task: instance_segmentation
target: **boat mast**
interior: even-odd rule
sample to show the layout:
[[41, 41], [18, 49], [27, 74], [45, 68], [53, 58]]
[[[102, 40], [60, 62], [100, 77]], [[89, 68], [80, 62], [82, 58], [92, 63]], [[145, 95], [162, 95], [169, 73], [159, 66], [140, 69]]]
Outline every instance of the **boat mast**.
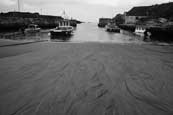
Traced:
[[66, 21], [68, 19], [68, 15], [66, 14], [65, 9], [62, 14], [62, 16]]
[[20, 0], [18, 0], [18, 12], [20, 12]]

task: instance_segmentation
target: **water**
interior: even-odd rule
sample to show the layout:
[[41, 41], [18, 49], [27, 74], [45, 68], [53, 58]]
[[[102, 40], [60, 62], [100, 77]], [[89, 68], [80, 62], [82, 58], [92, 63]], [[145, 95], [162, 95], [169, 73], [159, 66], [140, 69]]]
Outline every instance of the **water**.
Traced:
[[[70, 37], [68, 42], [100, 42], [117, 43], [143, 43], [143, 38], [139, 36], [134, 35], [133, 33], [121, 30], [121, 32], [119, 33], [113, 33], [105, 31], [105, 29], [103, 28], [98, 28], [97, 24], [91, 23], [82, 23], [84, 24], [79, 24], [75, 30], [73, 34], [74, 35]], [[51, 30], [41, 30], [41, 32], [39, 33], [32, 33], [30, 34], [28, 33], [24, 35], [23, 34], [19, 32], [9, 33], [1, 33], [0, 37], [3, 38], [18, 40], [49, 40], [52, 42], [59, 41], [57, 40], [50, 40], [50, 36], [49, 31]]]
[[49, 32], [49, 30], [41, 30], [41, 32], [33, 33], [27, 33], [23, 34], [23, 33], [19, 31], [17, 32], [8, 32], [0, 33], [0, 39], [5, 39], [20, 40], [48, 40], [50, 38], [48, 34]]
[[105, 28], [98, 28], [97, 24], [91, 23], [85, 23], [78, 25], [77, 29], [76, 30], [75, 32], [74, 30], [74, 35], [71, 37], [70, 41], [73, 42], [103, 42], [120, 43], [142, 43], [143, 38], [135, 35], [132, 33], [125, 31], [121, 30], [121, 33], [114, 33], [105, 31]]

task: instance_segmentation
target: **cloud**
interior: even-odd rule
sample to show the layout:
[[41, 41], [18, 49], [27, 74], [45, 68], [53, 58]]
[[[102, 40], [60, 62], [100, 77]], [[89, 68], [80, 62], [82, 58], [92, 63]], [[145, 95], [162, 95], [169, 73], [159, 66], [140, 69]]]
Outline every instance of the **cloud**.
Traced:
[[29, 4], [25, 4], [25, 2], [22, 7], [22, 11], [30, 12], [28, 11], [32, 12], [30, 11], [35, 12], [39, 12], [40, 11], [39, 7], [34, 6]]
[[[65, 10], [68, 14], [71, 17], [78, 18], [78, 19], [91, 21], [92, 20], [98, 20], [98, 18], [103, 17], [112, 17], [116, 15], [118, 13], [122, 13], [131, 9], [132, 7], [137, 6], [145, 6], [149, 5], [158, 4], [171, 1], [172, 3], [173, 1], [173, 0], [20, 0], [21, 4], [21, 7], [22, 11], [33, 12], [41, 12], [42, 10], [42, 14], [57, 15], [61, 15], [63, 10]], [[12, 11], [17, 10], [17, 0], [0, 0], [0, 11]]]
[[17, 2], [14, 0], [1, 0], [0, 3], [0, 4], [8, 6], [15, 5]]
[[122, 1], [120, 0], [85, 0], [86, 3], [93, 4], [107, 5], [110, 6], [115, 6], [120, 5], [118, 4]]

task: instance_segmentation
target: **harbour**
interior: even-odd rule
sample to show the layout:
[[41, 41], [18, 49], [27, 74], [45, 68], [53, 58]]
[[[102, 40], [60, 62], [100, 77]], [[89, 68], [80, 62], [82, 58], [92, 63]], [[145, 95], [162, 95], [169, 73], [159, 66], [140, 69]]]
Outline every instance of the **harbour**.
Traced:
[[[81, 1], [75, 0], [56, 0], [51, 1], [41, 0], [30, 1], [14, 0], [2, 0], [0, 3], [0, 11], [10, 11], [0, 13], [0, 115], [173, 115], [173, 109], [173, 53], [172, 24], [172, 10], [173, 2], [164, 3], [153, 1], [144, 1], [138, 2], [123, 0], [119, 1], [113, 0], [109, 1], [85, 0]], [[153, 3], [163, 3], [153, 5]], [[145, 6], [136, 6], [137, 5], [147, 5]]]
[[[97, 27], [97, 23], [82, 23], [77, 26], [72, 35], [73, 36], [69, 36], [69, 40], [65, 42], [100, 42], [125, 43], [134, 43], [132, 42], [140, 43], [144, 42], [142, 37], [137, 36], [130, 32], [121, 30], [121, 32], [119, 33], [110, 33], [106, 31], [106, 28], [99, 28]], [[19, 32], [19, 33], [12, 32], [10, 33], [6, 32], [8, 33], [2, 35], [1, 38], [7, 39], [18, 40], [46, 40], [51, 41], [51, 38], [50, 33], [51, 29], [49, 29], [43, 30], [45, 29], [39, 31], [41, 32], [38, 33], [26, 33], [24, 36], [23, 34]], [[62, 39], [60, 38], [64, 36], [60, 36], [59, 39]], [[57, 40], [58, 42], [58, 37]]]

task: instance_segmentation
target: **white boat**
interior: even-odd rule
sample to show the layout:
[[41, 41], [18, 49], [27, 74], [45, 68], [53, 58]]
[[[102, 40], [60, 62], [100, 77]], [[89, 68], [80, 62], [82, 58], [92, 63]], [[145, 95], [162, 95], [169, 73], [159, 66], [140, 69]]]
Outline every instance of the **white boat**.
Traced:
[[56, 38], [57, 39], [61, 39], [62, 37], [60, 36], [71, 36], [73, 32], [74, 28], [71, 26], [70, 25], [70, 21], [68, 20], [63, 20], [62, 22], [61, 20], [56, 28], [51, 30], [50, 33], [52, 39]]
[[34, 24], [30, 24], [28, 27], [28, 28], [25, 29], [25, 32], [29, 33], [40, 32], [40, 30], [39, 26]]
[[142, 26], [136, 26], [134, 34], [135, 32], [136, 35], [143, 36], [144, 36], [144, 32], [146, 31], [146, 27]]

